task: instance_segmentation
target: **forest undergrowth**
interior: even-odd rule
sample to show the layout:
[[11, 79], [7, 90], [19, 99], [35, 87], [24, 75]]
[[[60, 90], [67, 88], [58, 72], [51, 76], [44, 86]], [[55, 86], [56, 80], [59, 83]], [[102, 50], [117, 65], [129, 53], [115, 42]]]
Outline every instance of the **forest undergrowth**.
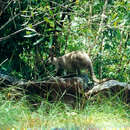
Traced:
[[[81, 104], [80, 103], [74, 106], [73, 108], [70, 104], [66, 104], [63, 102], [59, 101], [53, 102], [53, 103], [36, 95], [33, 98], [33, 105], [28, 99], [28, 95], [26, 95], [15, 90], [15, 88], [8, 89], [6, 88], [4, 92], [4, 90], [0, 92], [0, 128], [2, 129], [13, 128], [21, 129], [28, 128], [43, 128], [41, 129], [59, 128], [105, 128], [103, 127], [125, 128], [129, 127], [130, 121], [130, 106], [126, 103], [124, 101], [122, 97], [117, 96], [109, 94], [109, 96], [105, 96], [102, 94], [96, 94], [98, 95], [92, 97], [87, 100], [86, 101], [84, 108], [80, 108]], [[15, 97], [20, 97], [18, 98]]]

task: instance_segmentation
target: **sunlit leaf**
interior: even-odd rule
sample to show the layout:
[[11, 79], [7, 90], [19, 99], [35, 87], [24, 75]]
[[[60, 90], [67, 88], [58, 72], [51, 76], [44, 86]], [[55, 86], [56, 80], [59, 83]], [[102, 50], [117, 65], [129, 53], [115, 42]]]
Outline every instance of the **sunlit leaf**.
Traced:
[[33, 18], [34, 16], [34, 12], [32, 10], [31, 15]]
[[117, 25], [117, 21], [114, 22], [114, 27], [118, 26]]
[[28, 24], [28, 27], [31, 28], [32, 28], [32, 24]]
[[61, 31], [62, 29], [60, 27], [56, 27], [56, 30]]
[[50, 15], [53, 16], [54, 15], [52, 10], [49, 10]]
[[45, 39], [43, 37], [41, 38], [35, 42], [34, 41], [33, 45], [37, 45], [38, 44]]
[[26, 35], [32, 34], [31, 33], [31, 31], [26, 31]]
[[25, 35], [24, 37], [29, 38], [36, 36], [38, 34], [34, 33], [36, 34]]
[[54, 25], [54, 21], [51, 21], [50, 24], [50, 26], [54, 28], [55, 24]]
[[76, 4], [79, 4], [79, 0], [76, 0]]
[[36, 32], [35, 29], [28, 27], [26, 27], [26, 30], [34, 32]]
[[49, 44], [48, 42], [49, 48], [51, 48], [53, 41], [52, 36], [50, 39], [50, 40]]
[[48, 23], [51, 21], [46, 17], [44, 17], [44, 20]]
[[43, 19], [48, 23], [49, 23], [51, 27], [54, 27], [54, 21], [51, 20], [46, 17]]

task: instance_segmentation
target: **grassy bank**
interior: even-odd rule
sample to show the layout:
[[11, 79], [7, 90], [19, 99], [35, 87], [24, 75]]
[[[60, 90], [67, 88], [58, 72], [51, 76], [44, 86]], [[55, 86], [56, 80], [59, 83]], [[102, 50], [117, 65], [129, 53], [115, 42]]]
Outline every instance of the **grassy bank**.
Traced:
[[80, 127], [84, 128], [91, 127], [126, 127], [130, 126], [130, 110], [128, 104], [126, 104], [118, 97], [112, 98], [103, 98], [99, 96], [94, 98], [93, 100], [91, 99], [87, 101], [84, 109], [80, 109], [79, 107], [73, 108], [59, 101], [60, 102], [53, 103], [49, 103], [49, 102], [39, 98], [40, 102], [39, 104], [35, 104], [36, 107], [32, 106], [27, 99], [27, 95], [21, 95], [21, 97], [19, 100], [14, 98], [14, 96], [10, 96], [10, 94], [5, 92], [1, 92], [0, 95], [0, 128], [4, 129], [9, 128], [21, 128], [19, 129], [26, 128], [56, 128], [56, 127], [61, 128], [69, 128]]

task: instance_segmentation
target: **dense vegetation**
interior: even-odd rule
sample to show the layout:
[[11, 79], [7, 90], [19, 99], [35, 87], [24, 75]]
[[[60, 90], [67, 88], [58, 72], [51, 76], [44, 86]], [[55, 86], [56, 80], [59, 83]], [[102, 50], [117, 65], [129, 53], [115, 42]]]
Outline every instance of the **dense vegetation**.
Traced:
[[[35, 80], [41, 80], [45, 77], [55, 75], [54, 66], [48, 64], [48, 58], [54, 56], [59, 56], [74, 50], [85, 50], [90, 56], [93, 62], [95, 72], [97, 77], [101, 79], [105, 77], [125, 82], [129, 82], [130, 76], [130, 47], [129, 32], [130, 12], [128, 0], [46, 0], [42, 1], [38, 0], [0, 0], [0, 73], [2, 73], [14, 76], [20, 79]], [[128, 106], [120, 101], [120, 98], [117, 105], [110, 104], [114, 100], [116, 103], [117, 97], [110, 101], [104, 99], [107, 103], [96, 101], [94, 104], [88, 103], [84, 111], [79, 115], [80, 111], [68, 108], [61, 103], [57, 103], [57, 105], [46, 102], [40, 105], [39, 109], [37, 110], [31, 115], [34, 110], [30, 110], [31, 106], [26, 101], [26, 95], [21, 95], [20, 101], [17, 101], [13, 98], [9, 98], [10, 90], [14, 94], [21, 94], [13, 88], [6, 89], [0, 92], [0, 102], [2, 111], [0, 111], [0, 121], [0, 126], [16, 127], [17, 120], [24, 120], [22, 123], [26, 121], [31, 120], [32, 124], [25, 124], [24, 127], [33, 127], [37, 125], [32, 123], [38, 118], [37, 126], [42, 126], [41, 122], [44, 121], [48, 124], [43, 124], [44, 126], [48, 126], [50, 118], [59, 116], [59, 121], [68, 124], [67, 121], [70, 115], [66, 115], [67, 111], [76, 114], [77, 120], [79, 117], [87, 119], [83, 116], [87, 109], [90, 120], [94, 120], [94, 114], [91, 118], [91, 113], [99, 111], [102, 112], [104, 108], [109, 110], [104, 112], [107, 115], [113, 107], [114, 112], [111, 113], [114, 118], [120, 118], [122, 123], [126, 119], [126, 126], [129, 121]], [[46, 121], [39, 115], [43, 114], [47, 117]], [[73, 118], [72, 125], [76, 123], [76, 119]], [[88, 124], [93, 124], [96, 122], [89, 122], [88, 118]], [[77, 126], [82, 126], [82, 122], [81, 124], [77, 124]], [[46, 111], [48, 107], [51, 111]], [[118, 115], [113, 115], [115, 111]], [[111, 119], [111, 114], [107, 116]], [[94, 108], [91, 111], [92, 104]], [[18, 124], [21, 128], [22, 124]], [[101, 105], [96, 105], [96, 102]], [[106, 106], [108, 102], [109, 107]], [[116, 105], [118, 108], [116, 112]], [[39, 100], [42, 100], [39, 96]], [[10, 121], [14, 119], [14, 122]]]

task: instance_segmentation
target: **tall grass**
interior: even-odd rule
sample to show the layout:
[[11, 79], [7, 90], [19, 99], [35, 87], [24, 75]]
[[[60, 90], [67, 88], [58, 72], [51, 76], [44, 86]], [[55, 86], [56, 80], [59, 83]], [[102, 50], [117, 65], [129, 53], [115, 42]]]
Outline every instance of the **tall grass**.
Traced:
[[[72, 107], [60, 101], [52, 103], [51, 103], [44, 99], [40, 98], [36, 95], [35, 97], [37, 102], [37, 97], [40, 102], [38, 105], [36, 101], [35, 105], [33, 105], [28, 101], [28, 96], [23, 93], [20, 94], [17, 90], [16, 92], [14, 87], [11, 89], [5, 89], [4, 91], [0, 91], [0, 128], [4, 129], [11, 128], [20, 128], [18, 129], [27, 128], [42, 128], [46, 129], [55, 128], [71, 128], [80, 127], [84, 128], [91, 127], [99, 127], [97, 128], [104, 127], [130, 127], [130, 110], [128, 104], [125, 104], [120, 97], [117, 96], [113, 98], [112, 96], [107, 97], [100, 95], [98, 95], [86, 101], [86, 103], [84, 109], [80, 109], [79, 107], [72, 108]], [[15, 95], [19, 95], [19, 98], [15, 98], [18, 97]]]

